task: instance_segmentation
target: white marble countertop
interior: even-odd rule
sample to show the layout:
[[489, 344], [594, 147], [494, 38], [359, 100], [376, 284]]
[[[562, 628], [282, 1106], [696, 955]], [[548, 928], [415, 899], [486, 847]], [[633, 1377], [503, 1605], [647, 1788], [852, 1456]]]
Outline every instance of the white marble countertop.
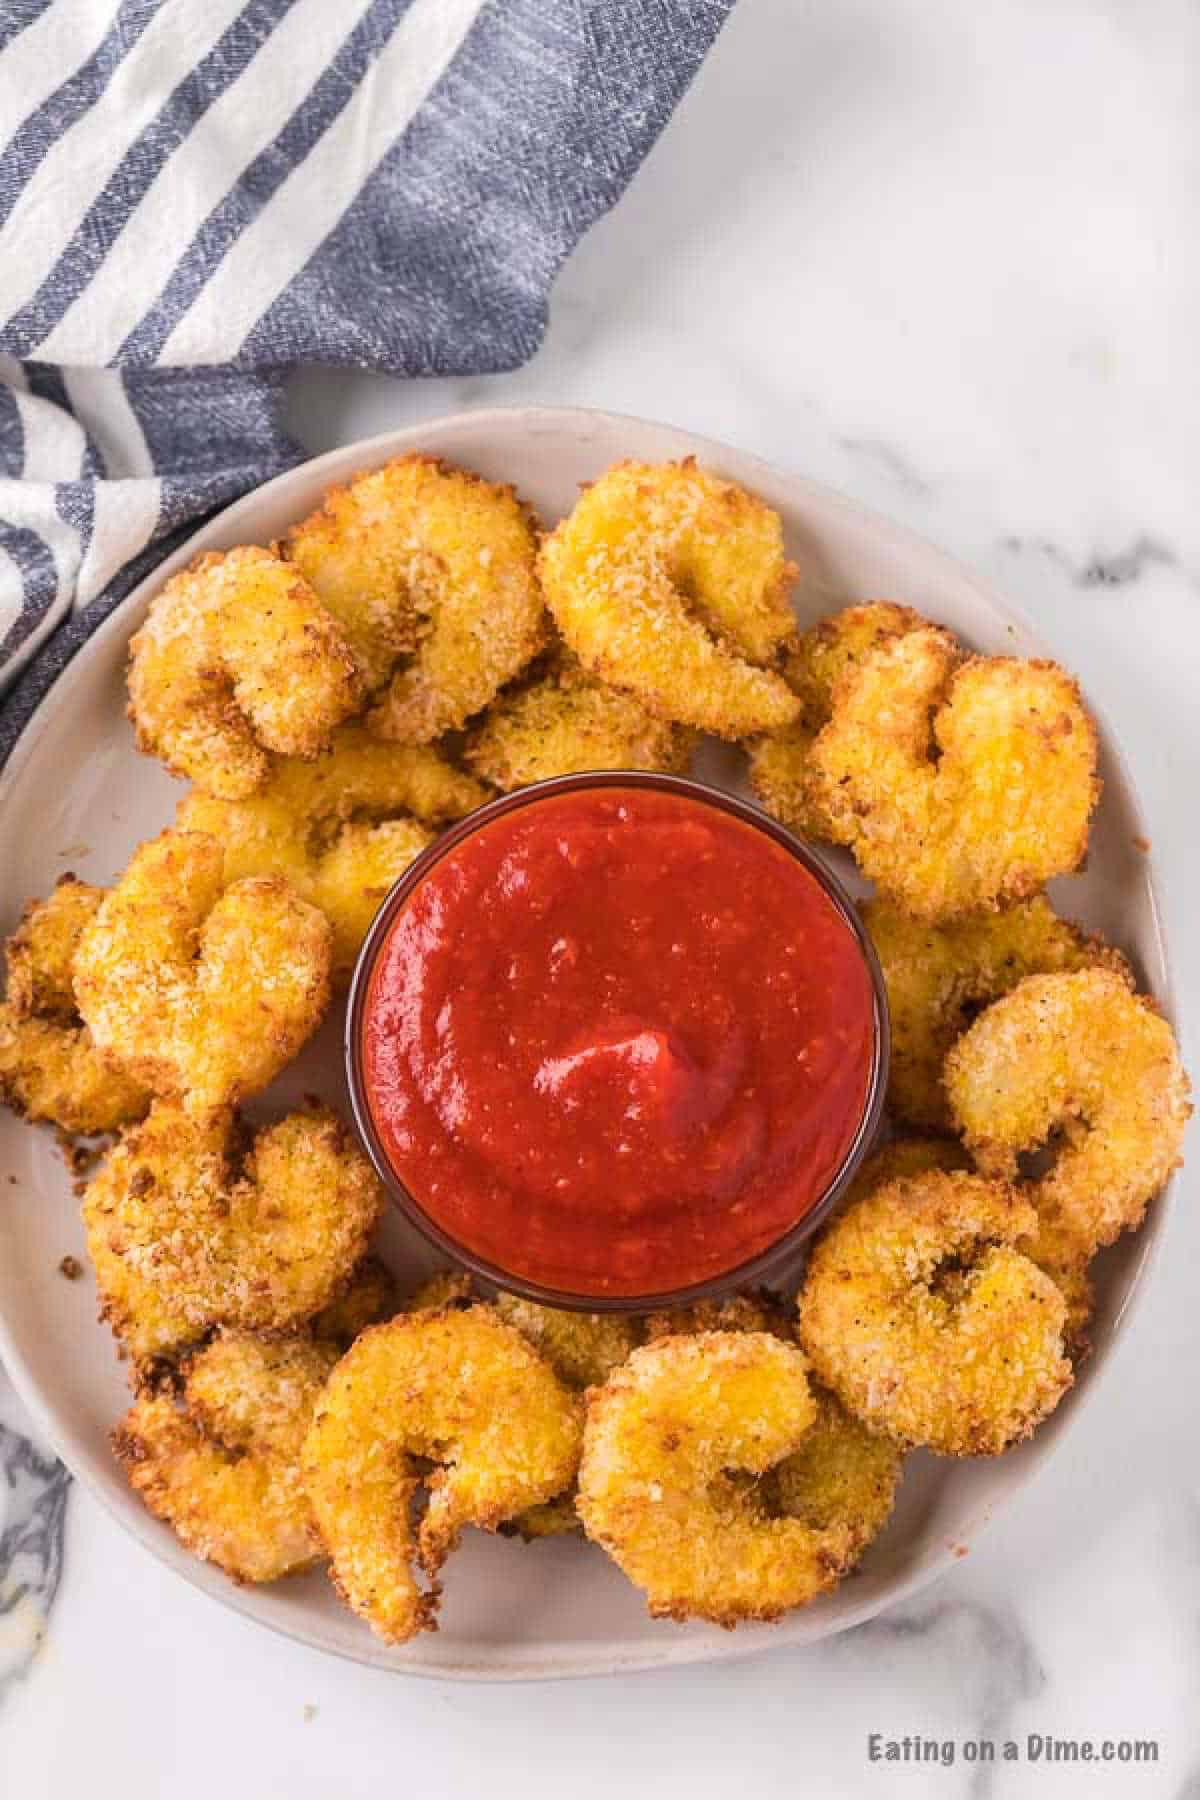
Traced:
[[[587, 240], [560, 279], [544, 351], [515, 376], [414, 384], [313, 372], [295, 381], [294, 425], [313, 450], [449, 409], [524, 401], [589, 404], [660, 418], [725, 439], [848, 491], [956, 552], [1024, 609], [1117, 726], [1151, 817], [1186, 1023], [1200, 1017], [1196, 795], [1200, 787], [1200, 518], [1196, 482], [1200, 292], [1200, 16], [1192, 0], [1077, 0], [964, 8], [954, 0], [745, 0], [626, 201]], [[37, 1655], [29, 1606], [0, 1613], [0, 1794], [34, 1800], [90, 1795], [193, 1800], [286, 1792], [295, 1800], [401, 1792], [590, 1800], [636, 1791], [721, 1800], [747, 1786], [772, 1794], [1200, 1795], [1200, 1451], [1194, 1396], [1200, 1317], [1191, 1289], [1199, 1234], [1186, 1176], [1148, 1303], [1055, 1463], [952, 1574], [910, 1605], [829, 1644], [704, 1670], [542, 1687], [485, 1689], [407, 1681], [336, 1662], [263, 1634], [165, 1574], [74, 1487], [69, 1493], [62, 1578]], [[969, 1739], [1139, 1737], [1158, 1743], [1154, 1766], [971, 1764]], [[950, 1767], [870, 1762], [868, 1733], [946, 1740], [956, 1752]]]

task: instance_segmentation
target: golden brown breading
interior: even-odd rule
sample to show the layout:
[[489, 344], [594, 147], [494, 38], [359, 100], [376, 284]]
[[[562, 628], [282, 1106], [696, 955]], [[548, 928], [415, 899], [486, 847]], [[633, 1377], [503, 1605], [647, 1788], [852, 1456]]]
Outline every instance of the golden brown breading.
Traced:
[[246, 879], [223, 891], [223, 849], [214, 837], [168, 830], [142, 845], [82, 936], [75, 960], [75, 984], [80, 1012], [101, 1051], [158, 1094], [179, 1095], [197, 1113], [231, 1103], [261, 1090], [296, 1055], [325, 1013], [330, 994], [331, 928], [321, 912], [298, 897], [283, 879]]
[[1190, 1113], [1189, 1086], [1171, 1027], [1150, 1001], [1131, 992], [1123, 976], [1104, 967], [1029, 977], [983, 1013], [949, 1053], [944, 1080], [953, 1114], [979, 1166], [991, 1174], [1014, 1179], [1022, 1156], [1058, 1137], [1058, 1152], [1049, 1172], [1022, 1187], [1035, 1206], [1041, 1231], [1051, 1234], [1047, 1260], [1061, 1260], [1071, 1246], [1082, 1260], [1141, 1222], [1148, 1204], [1178, 1164], [1183, 1131]]
[[537, 1349], [564, 1383], [577, 1391], [604, 1381], [615, 1367], [623, 1362], [644, 1337], [641, 1322], [632, 1315], [619, 1313], [586, 1313], [549, 1307], [503, 1292], [495, 1300], [496, 1311]]
[[223, 1332], [189, 1364], [185, 1374], [182, 1410], [167, 1394], [140, 1396], [112, 1436], [113, 1448], [134, 1489], [148, 1509], [171, 1526], [183, 1544], [239, 1581], [265, 1582], [313, 1565], [320, 1554], [298, 1460], [322, 1386], [337, 1356], [333, 1348], [316, 1346], [306, 1335], [270, 1340], [242, 1332]]
[[781, 1302], [766, 1290], [758, 1290], [718, 1300], [704, 1300], [680, 1307], [665, 1309], [647, 1315], [645, 1322], [646, 1337], [651, 1341], [665, 1336], [690, 1335], [712, 1331], [743, 1331], [768, 1332], [790, 1341], [795, 1340], [792, 1325]]
[[338, 982], [348, 982], [364, 940], [380, 906], [398, 879], [433, 841], [433, 834], [411, 819], [391, 819], [376, 824], [352, 823], [343, 828], [335, 843], [315, 867], [310, 897], [330, 921], [333, 931], [333, 971]]
[[779, 516], [748, 492], [701, 469], [690, 458], [678, 464], [618, 463], [585, 489], [571, 514], [545, 540], [538, 563], [547, 603], [567, 644], [588, 673], [634, 694], [648, 710], [670, 720], [733, 738], [786, 725], [799, 714], [799, 702], [771, 666], [796, 633], [788, 595], [796, 570], [786, 559]]
[[729, 1627], [745, 1619], [773, 1619], [832, 1588], [860, 1546], [854, 1528], [841, 1522], [818, 1530], [799, 1518], [769, 1515], [760, 1503], [758, 1478], [799, 1450], [817, 1415], [804, 1357], [797, 1348], [770, 1334], [721, 1331], [660, 1339], [634, 1352], [603, 1388], [589, 1392], [578, 1509], [588, 1535], [603, 1546], [632, 1581], [645, 1592], [651, 1615], [678, 1618], [701, 1617]]
[[1057, 916], [1043, 895], [999, 912], [986, 912], [936, 924], [916, 919], [884, 897], [865, 903], [861, 913], [881, 963], [887, 988], [891, 1030], [888, 1105], [894, 1117], [936, 1130], [950, 1130], [953, 1124], [941, 1079], [946, 1055], [980, 1009], [1013, 989], [1026, 975], [1097, 966], [1108, 967], [1131, 988], [1133, 976], [1122, 953]]
[[1017, 1248], [1036, 1226], [1034, 1209], [1005, 1184], [937, 1170], [889, 1182], [839, 1213], [814, 1245], [799, 1302], [799, 1338], [820, 1378], [857, 1419], [905, 1444], [924, 1445], [948, 1455], [996, 1455], [1032, 1431], [1054, 1408], [1073, 1380], [1062, 1342], [1067, 1308], [1059, 1288]]
[[313, 756], [325, 746], [334, 727], [354, 712], [362, 699], [362, 686], [347, 637], [301, 575], [270, 550], [249, 546], [201, 557], [165, 585], [130, 645], [129, 710], [140, 749], [161, 758], [171, 770], [213, 793], [237, 799], [253, 792], [267, 778], [269, 750], [292, 756]]
[[[333, 1561], [333, 1578], [344, 1598], [384, 1641], [400, 1642], [435, 1624], [439, 1585], [419, 1586], [415, 1566], [434, 1579], [468, 1523], [494, 1530], [525, 1508], [547, 1501], [567, 1486], [575, 1471], [580, 1450], [580, 1405], [523, 1338], [488, 1306], [475, 1308], [403, 1315], [363, 1333], [335, 1369], [324, 1392], [304, 1450], [304, 1470], [318, 1524]], [[420, 1485], [428, 1487], [429, 1504], [415, 1532], [410, 1505]], [[435, 1464], [433, 1475], [421, 1476], [418, 1458]]]
[[388, 688], [371, 715], [371, 726], [381, 737], [414, 744], [427, 743], [478, 713], [537, 653], [543, 641], [543, 605], [535, 574], [535, 535], [531, 516], [510, 487], [494, 484], [432, 457], [411, 453], [327, 492], [320, 508], [289, 533], [285, 551], [345, 628], [370, 691]]
[[64, 875], [46, 900], [29, 903], [17, 931], [4, 947], [8, 988], [0, 1012], [0, 1099], [32, 1121], [47, 1120], [72, 1134], [109, 1133], [144, 1114], [151, 1097], [141, 1084], [103, 1059], [77, 1011], [72, 968], [79, 939], [100, 906], [105, 891]]
[[376, 1255], [368, 1253], [355, 1268], [344, 1291], [312, 1318], [311, 1328], [316, 1338], [330, 1342], [344, 1351], [363, 1330], [390, 1317], [398, 1310], [399, 1300], [395, 1277]]
[[466, 760], [480, 776], [506, 792], [552, 777], [595, 769], [640, 769], [679, 773], [685, 769], [695, 744], [695, 733], [649, 712], [637, 698], [586, 674], [573, 657], [563, 650], [532, 681], [500, 697], [488, 710], [466, 749]]
[[949, 1138], [908, 1136], [890, 1140], [864, 1161], [847, 1191], [843, 1203], [844, 1208], [884, 1185], [900, 1178], [915, 1176], [935, 1169], [950, 1172], [970, 1169], [970, 1159], [957, 1140]]
[[757, 797], [765, 809], [801, 835], [827, 839], [832, 834], [823, 810], [810, 791], [809, 756], [814, 739], [831, 718], [833, 693], [840, 680], [880, 643], [926, 624], [920, 615], [908, 607], [889, 602], [875, 602], [845, 608], [805, 631], [784, 661], [783, 674], [802, 707], [795, 723], [749, 742], [750, 782]]
[[361, 1260], [385, 1200], [369, 1164], [333, 1115], [322, 1109], [296, 1113], [259, 1132], [242, 1160], [230, 1111], [195, 1118], [174, 1101], [157, 1101], [143, 1124], [126, 1132], [88, 1187], [82, 1211], [104, 1316], [129, 1349], [136, 1372], [200, 1338], [217, 1323], [278, 1332], [310, 1318], [337, 1298]]
[[817, 1409], [816, 1417], [796, 1451], [775, 1465], [764, 1479], [762, 1498], [768, 1509], [798, 1519], [816, 1531], [846, 1528], [852, 1539], [854, 1561], [883, 1528], [891, 1514], [903, 1464], [903, 1451], [893, 1440], [869, 1430], [846, 1411], [832, 1393], [810, 1381]]
[[1052, 663], [999, 658], [963, 658], [951, 634], [930, 626], [886, 641], [843, 676], [835, 692], [832, 717], [811, 746], [810, 791], [827, 818], [831, 838], [851, 848], [865, 874], [910, 913], [936, 920], [1028, 897], [1053, 876], [1078, 868], [1086, 851], [1090, 816], [1099, 795], [1096, 730], [1075, 681]]

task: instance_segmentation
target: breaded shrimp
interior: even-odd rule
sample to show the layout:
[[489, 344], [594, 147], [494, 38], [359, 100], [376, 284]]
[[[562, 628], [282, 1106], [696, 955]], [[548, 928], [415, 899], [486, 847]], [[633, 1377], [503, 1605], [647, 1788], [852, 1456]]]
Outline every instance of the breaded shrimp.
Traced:
[[619, 463], [584, 490], [573, 511], [543, 543], [539, 566], [548, 605], [567, 644], [588, 673], [634, 694], [648, 710], [664, 718], [733, 738], [786, 725], [797, 717], [801, 706], [772, 666], [796, 632], [787, 596], [796, 572], [785, 556], [781, 522], [771, 509], [736, 484], [721, 480], [689, 460], [676, 464]]
[[494, 484], [429, 456], [411, 453], [327, 493], [319, 510], [289, 532], [285, 552], [346, 630], [369, 691], [381, 695], [370, 722], [381, 737], [414, 744], [427, 743], [478, 713], [537, 653], [543, 641], [543, 605], [535, 574], [535, 534], [531, 516], [510, 487]]
[[392, 819], [374, 825], [353, 823], [344, 827], [330, 850], [321, 858], [315, 869], [310, 897], [330, 921], [333, 931], [333, 972], [339, 982], [348, 981], [363, 942], [381, 904], [397, 880], [433, 841], [433, 834], [411, 819]]
[[680, 1620], [697, 1616], [730, 1627], [745, 1619], [773, 1620], [832, 1587], [858, 1548], [854, 1530], [842, 1523], [818, 1530], [798, 1518], [770, 1516], [759, 1500], [759, 1479], [800, 1448], [817, 1415], [801, 1351], [770, 1334], [719, 1331], [660, 1339], [636, 1351], [602, 1388], [589, 1391], [578, 1509], [588, 1536], [602, 1545], [646, 1597], [651, 1614]]
[[886, 601], [847, 607], [805, 631], [785, 659], [782, 674], [802, 706], [796, 722], [748, 743], [750, 785], [764, 808], [802, 836], [829, 838], [829, 822], [810, 791], [809, 756], [814, 739], [831, 718], [833, 692], [844, 675], [880, 644], [924, 625], [927, 621], [910, 608]]
[[242, 1158], [231, 1112], [213, 1113], [199, 1120], [174, 1101], [157, 1101], [145, 1122], [124, 1134], [88, 1187], [82, 1210], [103, 1313], [134, 1359], [135, 1373], [197, 1341], [217, 1323], [277, 1332], [312, 1318], [341, 1294], [359, 1263], [384, 1205], [383, 1193], [364, 1155], [351, 1142], [335, 1117], [323, 1109], [293, 1114], [259, 1133]]
[[1035, 1209], [1006, 1184], [937, 1170], [887, 1183], [839, 1214], [814, 1245], [799, 1301], [799, 1338], [820, 1378], [858, 1420], [903, 1444], [924, 1445], [947, 1455], [996, 1455], [1029, 1433], [1053, 1410], [1074, 1379], [1062, 1344], [1067, 1304], [1052, 1280], [1017, 1248], [1036, 1226]]
[[150, 1104], [149, 1092], [130, 1076], [103, 1059], [76, 1008], [72, 970], [78, 940], [100, 906], [105, 891], [65, 875], [46, 899], [27, 905], [21, 925], [4, 947], [7, 975], [7, 996], [0, 1008], [0, 1099], [32, 1121], [48, 1120], [71, 1134], [107, 1133], [141, 1116]]
[[101, 1051], [156, 1093], [180, 1095], [198, 1113], [234, 1102], [261, 1090], [294, 1057], [321, 1020], [329, 1000], [332, 930], [322, 913], [301, 899], [283, 879], [242, 879], [224, 891], [222, 844], [205, 834], [168, 831], [142, 845], [82, 936], [75, 960], [75, 984], [79, 1010]]
[[268, 751], [310, 757], [325, 747], [334, 728], [357, 709], [363, 693], [351, 647], [341, 628], [300, 574], [271, 550], [250, 546], [201, 557], [165, 585], [130, 645], [129, 710], [140, 749], [161, 758], [174, 773], [191, 778], [202, 788], [230, 799], [253, 793], [268, 776]]
[[1189, 1086], [1170, 1025], [1149, 999], [1133, 994], [1123, 976], [1105, 967], [1030, 977], [986, 1010], [952, 1049], [946, 1063], [945, 1084], [952, 1112], [978, 1165], [988, 1173], [1011, 1179], [1017, 1175], [1020, 1157], [1058, 1138], [1058, 1153], [1049, 1172], [1024, 1186], [1038, 1214], [1038, 1235], [1047, 1234], [1049, 1257], [1063, 1257], [1071, 1247], [1083, 1259], [1141, 1223], [1147, 1206], [1179, 1162], [1183, 1131], [1190, 1113]]
[[648, 1314], [645, 1321], [645, 1333], [650, 1342], [665, 1336], [692, 1335], [712, 1331], [747, 1331], [771, 1333], [788, 1341], [795, 1341], [791, 1322], [781, 1303], [767, 1290], [757, 1290], [719, 1300], [705, 1300]]
[[505, 792], [551, 777], [594, 769], [643, 769], [679, 773], [686, 767], [696, 740], [695, 734], [648, 711], [637, 698], [586, 674], [570, 654], [563, 651], [532, 681], [500, 697], [488, 710], [466, 749], [466, 760], [479, 775]]
[[185, 1376], [183, 1410], [167, 1395], [140, 1395], [112, 1437], [113, 1448], [135, 1492], [151, 1512], [169, 1524], [184, 1545], [240, 1582], [266, 1582], [313, 1565], [320, 1554], [299, 1464], [300, 1450], [335, 1353], [302, 1336], [268, 1341], [235, 1331], [221, 1334], [191, 1362]]
[[495, 1300], [496, 1311], [534, 1346], [567, 1386], [577, 1391], [602, 1383], [616, 1366], [621, 1364], [644, 1338], [642, 1323], [631, 1314], [578, 1312], [549, 1307], [503, 1292]]
[[[492, 1531], [528, 1507], [547, 1501], [566, 1487], [577, 1469], [581, 1430], [579, 1404], [522, 1336], [487, 1306], [401, 1315], [360, 1335], [329, 1379], [304, 1448], [304, 1470], [318, 1525], [332, 1559], [333, 1580], [349, 1605], [387, 1642], [400, 1642], [435, 1624], [438, 1595], [437, 1573], [469, 1523]], [[429, 1504], [415, 1531], [410, 1503], [421, 1484], [428, 1488]], [[416, 1565], [434, 1580], [423, 1590], [416, 1578]], [[422, 1477], [419, 1459], [434, 1464], [434, 1474]]]
[[835, 689], [832, 718], [812, 744], [809, 789], [828, 821], [830, 837], [852, 849], [864, 873], [897, 903], [919, 918], [940, 919], [1029, 897], [1051, 877], [1078, 868], [1086, 851], [1090, 816], [1099, 795], [1096, 730], [1074, 680], [1052, 663], [999, 658], [963, 658], [951, 635], [931, 626], [888, 640], [848, 671]]
[[763, 1501], [768, 1509], [799, 1520], [816, 1531], [846, 1530], [852, 1540], [854, 1561], [882, 1529], [891, 1515], [903, 1465], [903, 1451], [892, 1439], [869, 1430], [847, 1412], [832, 1393], [810, 1381], [817, 1409], [815, 1421], [805, 1433], [797, 1450], [770, 1470], [763, 1483]]
[[378, 1256], [368, 1253], [355, 1268], [345, 1290], [311, 1319], [311, 1330], [318, 1340], [331, 1343], [344, 1352], [363, 1330], [390, 1317], [398, 1310], [399, 1300], [396, 1279]]
[[1121, 952], [1057, 916], [1043, 895], [1001, 911], [975, 914], [937, 924], [916, 919], [885, 898], [872, 899], [861, 911], [881, 964], [887, 988], [891, 1030], [891, 1055], [888, 1102], [894, 1117], [939, 1131], [953, 1126], [941, 1079], [946, 1055], [979, 1010], [1011, 990], [1027, 975], [1097, 966], [1110, 968], [1128, 987], [1133, 987], [1133, 976]]

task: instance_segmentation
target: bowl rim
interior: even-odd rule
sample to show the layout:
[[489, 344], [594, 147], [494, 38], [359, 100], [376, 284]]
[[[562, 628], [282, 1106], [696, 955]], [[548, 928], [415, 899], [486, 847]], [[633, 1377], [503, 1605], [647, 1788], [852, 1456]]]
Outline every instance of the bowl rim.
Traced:
[[[878, 956], [852, 896], [813, 846], [749, 800], [693, 778], [653, 770], [588, 770], [551, 777], [496, 797], [452, 824], [409, 865], [383, 899], [356, 958], [346, 1006], [343, 1045], [351, 1110], [356, 1130], [386, 1191], [408, 1220], [433, 1246], [476, 1278], [541, 1305], [574, 1312], [624, 1314], [685, 1306], [776, 1282], [843, 1197], [878, 1136], [886, 1100], [891, 1038], [886, 986]], [[391, 1161], [376, 1125], [363, 1064], [362, 1029], [373, 974], [396, 919], [418, 887], [447, 856], [499, 819], [572, 793], [601, 789], [669, 793], [695, 804], [722, 812], [770, 838], [790, 855], [817, 884], [853, 937], [871, 983], [874, 1028], [866, 1091], [854, 1135], [826, 1187], [812, 1205], [769, 1245], [727, 1270], [694, 1282], [638, 1294], [597, 1294], [558, 1289], [516, 1273], [470, 1249], [429, 1216]]]

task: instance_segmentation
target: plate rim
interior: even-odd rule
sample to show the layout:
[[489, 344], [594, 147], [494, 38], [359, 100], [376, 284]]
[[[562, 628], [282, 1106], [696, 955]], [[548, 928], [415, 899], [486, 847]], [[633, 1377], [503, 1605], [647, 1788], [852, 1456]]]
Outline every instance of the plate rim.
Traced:
[[[731, 443], [664, 421], [599, 408], [515, 405], [462, 408], [358, 439], [303, 459], [209, 516], [120, 600], [50, 685], [22, 729], [0, 774], [0, 842], [7, 802], [33, 756], [49, 714], [92, 655], [127, 627], [124, 622], [204, 547], [205, 541], [298, 479], [359, 458], [364, 468], [421, 446], [423, 436], [460, 429], [545, 425], [565, 432], [587, 425], [671, 433], [688, 441], [689, 453], [718, 464], [730, 455], [743, 466], [808, 493], [820, 507], [840, 512], [878, 539], [881, 535], [937, 561], [1001, 620], [1018, 628], [1036, 653], [1054, 657], [1054, 651], [1025, 613], [932, 539], [832, 486]], [[724, 1641], [676, 1638], [619, 1656], [599, 1648], [576, 1664], [526, 1662], [516, 1666], [479, 1662], [406, 1662], [364, 1630], [361, 1647], [324, 1641], [322, 1631], [260, 1616], [247, 1592], [186, 1551], [141, 1509], [122, 1512], [90, 1467], [91, 1456], [63, 1446], [55, 1420], [0, 1311], [0, 1360], [31, 1419], [70, 1473], [120, 1528], [167, 1569], [253, 1625], [344, 1661], [418, 1679], [511, 1684], [631, 1674], [716, 1662], [742, 1661], [785, 1648], [799, 1649], [832, 1638], [908, 1601], [956, 1564], [952, 1548], [898, 1581], [886, 1595], [851, 1607], [807, 1642], [730, 1633]], [[1142, 1307], [1176, 1211], [1177, 1174], [1173, 1174], [1155, 1200], [1160, 1219], [1154, 1235], [1144, 1239], [1123, 1302], [1113, 1318], [1101, 1370], [1093, 1380], [1071, 1394], [1069, 1415], [1039, 1460], [1020, 1470], [1002, 1508], [987, 1507], [973, 1528], [972, 1546], [1021, 1498], [1101, 1388], [1113, 1357], [1119, 1354]], [[1176, 975], [1166, 923], [1168, 906], [1162, 871], [1152, 849], [1145, 853], [1144, 868], [1151, 927], [1163, 977], [1153, 998], [1168, 1019], [1178, 1027]], [[1119, 776], [1126, 803], [1139, 829], [1146, 825], [1145, 810], [1125, 752], [1104, 708], [1088, 697], [1105, 755]]]

